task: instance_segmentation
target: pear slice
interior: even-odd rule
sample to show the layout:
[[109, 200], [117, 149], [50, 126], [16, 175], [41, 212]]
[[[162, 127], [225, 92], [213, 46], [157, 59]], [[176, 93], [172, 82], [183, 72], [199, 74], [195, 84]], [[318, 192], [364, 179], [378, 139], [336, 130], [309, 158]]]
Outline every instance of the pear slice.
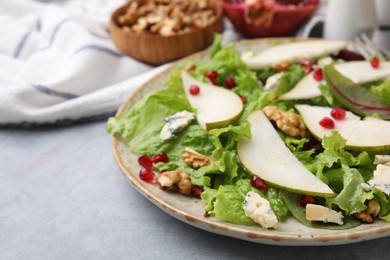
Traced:
[[[227, 89], [202, 82], [194, 78], [185, 71], [182, 71], [181, 75], [186, 96], [193, 108], [197, 109], [197, 119], [202, 128], [209, 130], [214, 128], [223, 127], [233, 123], [239, 117], [243, 110], [243, 103], [239, 96], [233, 92]], [[189, 91], [190, 85], [197, 85], [200, 89], [200, 93], [197, 95], [192, 95]]]
[[324, 183], [313, 175], [295, 156], [286, 146], [270, 122], [261, 110], [255, 110], [249, 115], [248, 120], [251, 125], [252, 138], [250, 140], [243, 138], [237, 142], [237, 153], [244, 167], [249, 171], [258, 176], [266, 182], [272, 185], [277, 186], [296, 193], [318, 196], [330, 197], [335, 195], [333, 191]]
[[[390, 76], [390, 62], [381, 62], [379, 68], [373, 68], [369, 61], [355, 61], [351, 62], [340, 63], [335, 65], [335, 69], [341, 74], [345, 77], [349, 79], [356, 84], [359, 84], [376, 81]], [[284, 100], [301, 99], [309, 99], [317, 97], [322, 95], [319, 89], [319, 85], [325, 82], [324, 80], [319, 82], [315, 80], [313, 76], [314, 72], [311, 72], [304, 77], [297, 83], [295, 87], [288, 92], [279, 97]]]
[[325, 81], [324, 80], [320, 81], [315, 80], [314, 77], [314, 71], [309, 73], [305, 76], [289, 91], [280, 96], [279, 99], [286, 100], [305, 99], [309, 99], [317, 97], [322, 95], [322, 94], [319, 88], [319, 85], [325, 83]]
[[374, 81], [383, 79], [390, 76], [390, 62], [386, 61], [381, 61], [379, 68], [372, 68], [370, 61], [353, 61], [351, 62], [341, 63], [335, 65], [335, 69], [341, 74], [349, 79], [356, 84], [361, 84]]
[[301, 59], [310, 59], [335, 53], [344, 48], [348, 45], [348, 41], [332, 40], [310, 40], [306, 41], [299, 41], [290, 43], [282, 44], [275, 45], [265, 49], [257, 54], [252, 56], [246, 55], [242, 58], [244, 63], [251, 69], [261, 69], [269, 67], [273, 64], [277, 64], [286, 61], [293, 62], [297, 61]]
[[389, 121], [368, 117], [363, 120], [358, 116], [346, 110], [346, 115], [344, 119], [340, 120], [334, 120], [335, 124], [335, 128], [331, 129], [327, 129], [320, 126], [319, 121], [325, 117], [330, 117], [331, 108], [327, 107], [304, 105], [296, 105], [295, 107], [301, 115], [304, 122], [309, 130], [316, 138], [321, 139], [329, 134], [333, 131], [338, 131], [343, 138], [346, 139], [346, 148], [353, 150], [363, 150], [381, 153], [386, 153], [390, 152], [390, 121]]

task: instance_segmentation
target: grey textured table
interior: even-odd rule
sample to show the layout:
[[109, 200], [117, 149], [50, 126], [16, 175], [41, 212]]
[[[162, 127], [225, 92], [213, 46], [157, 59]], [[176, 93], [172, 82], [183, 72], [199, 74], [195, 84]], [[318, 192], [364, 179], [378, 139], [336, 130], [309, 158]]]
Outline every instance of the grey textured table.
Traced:
[[375, 259], [387, 259], [389, 250], [390, 238], [381, 239], [342, 246], [318, 247], [280, 247], [257, 244], [209, 233], [180, 222], [159, 209], [138, 193], [123, 176], [114, 162], [111, 150], [111, 140], [104, 130], [104, 122], [57, 128], [29, 130], [0, 130], [0, 259], [187, 259], [272, 259]]

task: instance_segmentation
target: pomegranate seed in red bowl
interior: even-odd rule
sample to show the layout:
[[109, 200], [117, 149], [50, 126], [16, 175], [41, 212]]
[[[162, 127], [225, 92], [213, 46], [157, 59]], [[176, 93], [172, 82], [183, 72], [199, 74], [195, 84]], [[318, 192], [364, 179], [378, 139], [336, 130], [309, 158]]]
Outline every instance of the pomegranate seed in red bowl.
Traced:
[[319, 0], [300, 0], [268, 1], [257, 0], [248, 5], [244, 0], [239, 2], [227, 0], [221, 1], [225, 14], [232, 23], [236, 31], [237, 31], [249, 38], [262, 37], [267, 37], [284, 36], [298, 29], [300, 25], [312, 15], [319, 5]]

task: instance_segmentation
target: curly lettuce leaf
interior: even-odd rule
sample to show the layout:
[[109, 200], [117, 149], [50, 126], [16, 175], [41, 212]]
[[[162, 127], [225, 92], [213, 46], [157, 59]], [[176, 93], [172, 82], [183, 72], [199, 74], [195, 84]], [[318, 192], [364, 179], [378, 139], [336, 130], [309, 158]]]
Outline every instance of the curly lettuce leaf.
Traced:
[[298, 64], [293, 64], [289, 66], [288, 71], [283, 73], [283, 74], [279, 80], [275, 90], [273, 91], [275, 96], [279, 96], [291, 90], [298, 82], [300, 80], [305, 76], [303, 67]]
[[231, 223], [238, 224], [247, 224], [245, 225], [256, 224], [253, 220], [245, 215], [243, 208], [243, 204], [246, 194], [250, 191], [256, 192], [260, 194], [258, 190], [253, 188], [250, 184], [249, 180], [244, 179], [238, 181], [233, 185], [222, 185], [216, 190], [208, 188], [201, 194], [201, 199], [207, 203], [206, 209], [208, 209], [209, 213], [220, 219]]
[[372, 190], [376, 200], [379, 202], [381, 208], [379, 214], [379, 218], [382, 219], [387, 222], [390, 222], [390, 197], [380, 190], [376, 188], [373, 188]]
[[145, 96], [139, 101], [119, 115], [109, 119], [106, 125], [106, 129], [109, 133], [118, 135], [125, 140], [135, 153], [153, 155], [158, 152], [167, 151], [173, 148], [177, 144], [174, 142], [164, 142], [160, 137], [160, 132], [165, 123], [164, 118], [181, 111], [185, 110], [192, 111], [192, 107], [186, 99], [181, 85], [181, 81], [178, 81], [177, 76], [174, 72], [170, 79], [169, 87], [155, 91]]
[[279, 220], [284, 220], [288, 215], [290, 211], [289, 210], [281, 194], [280, 190], [272, 187], [268, 187], [266, 191], [266, 196], [267, 198], [270, 203], [271, 207], [278, 219]]
[[216, 189], [206, 188], [204, 192], [200, 195], [202, 199], [206, 204], [205, 210], [212, 214], [218, 218], [231, 223], [240, 224], [256, 224], [253, 220], [245, 215], [243, 208], [243, 203], [246, 195], [249, 191], [253, 191], [259, 194], [268, 200], [274, 212], [279, 220], [283, 219], [287, 216], [289, 211], [285, 203], [278, 190], [274, 188], [268, 188], [267, 192], [262, 192], [251, 186], [249, 179], [242, 179], [231, 185], [221, 185]]
[[332, 208], [337, 208], [341, 209], [348, 215], [365, 210], [367, 207], [365, 204], [366, 201], [374, 197], [372, 191], [366, 191], [362, 188], [361, 184], [365, 182], [361, 175], [356, 169], [350, 168], [344, 166], [343, 169], [344, 174], [343, 177], [343, 188], [339, 194], [335, 198], [326, 198], [326, 203], [327, 207]]
[[389, 107], [390, 107], [390, 79], [386, 79], [382, 84], [375, 86], [370, 87], [370, 91], [376, 95], [379, 98]]

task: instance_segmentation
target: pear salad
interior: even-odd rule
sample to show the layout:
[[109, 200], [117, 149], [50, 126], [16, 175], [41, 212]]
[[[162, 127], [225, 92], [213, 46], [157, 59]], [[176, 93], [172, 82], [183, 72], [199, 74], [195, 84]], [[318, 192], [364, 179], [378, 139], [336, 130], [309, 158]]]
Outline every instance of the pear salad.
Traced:
[[149, 93], [121, 113], [109, 119], [106, 126], [108, 132], [124, 141], [137, 156], [141, 169], [138, 174], [140, 179], [165, 191], [178, 194], [171, 196], [192, 196], [204, 202], [204, 217], [214, 217], [230, 223], [248, 225], [259, 225], [266, 229], [277, 229], [279, 224], [292, 216], [305, 226], [326, 229], [345, 229], [381, 220], [390, 223], [390, 62], [377, 56], [365, 57], [349, 48], [349, 42], [332, 40], [311, 40], [276, 43], [258, 52], [250, 51], [239, 53], [232, 44], [221, 46], [221, 35], [215, 37], [208, 59], [184, 60], [178, 63], [164, 82], [166, 86]]

